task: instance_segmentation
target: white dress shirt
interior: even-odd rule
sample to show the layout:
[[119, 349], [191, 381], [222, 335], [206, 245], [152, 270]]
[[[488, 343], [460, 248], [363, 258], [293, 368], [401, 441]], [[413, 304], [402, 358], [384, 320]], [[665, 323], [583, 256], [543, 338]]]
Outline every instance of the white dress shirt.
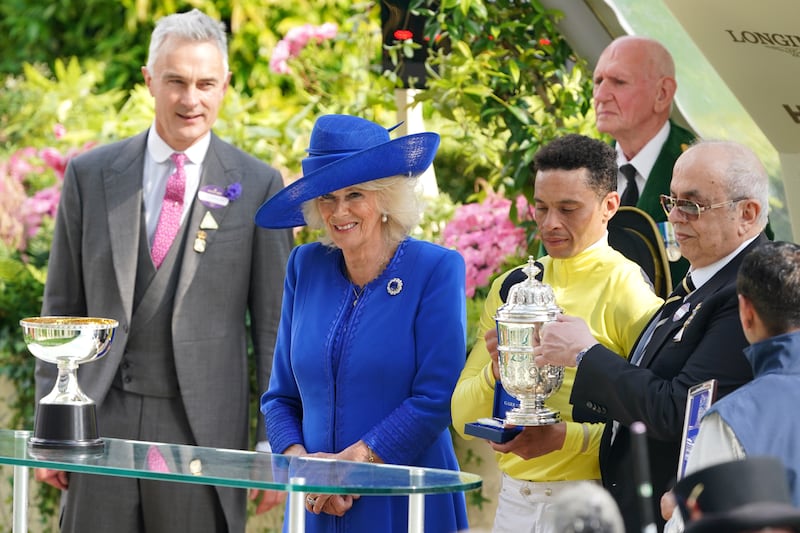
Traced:
[[[637, 172], [635, 179], [640, 193], [643, 191], [648, 177], [669, 135], [670, 129], [670, 124], [667, 120], [662, 127], [654, 137], [630, 160], [626, 158], [618, 143], [616, 146], [618, 168], [625, 164], [630, 164], [634, 166]], [[626, 177], [620, 172], [618, 172], [618, 185], [617, 190], [621, 195], [626, 187], [628, 182]]]
[[[143, 175], [143, 197], [145, 221], [148, 240], [151, 246], [156, 229], [167, 182], [175, 167], [171, 159], [171, 155], [176, 152], [158, 134], [154, 124], [148, 132]], [[182, 153], [188, 156], [184, 166], [186, 177], [183, 208], [181, 219], [182, 224], [192, 206], [192, 202], [197, 193], [203, 162], [210, 143], [210, 131]]]

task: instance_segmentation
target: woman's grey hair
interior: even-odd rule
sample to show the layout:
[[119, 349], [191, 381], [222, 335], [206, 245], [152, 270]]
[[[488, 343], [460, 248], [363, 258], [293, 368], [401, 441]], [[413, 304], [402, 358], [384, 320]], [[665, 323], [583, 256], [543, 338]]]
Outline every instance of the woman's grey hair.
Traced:
[[153, 69], [163, 45], [169, 36], [173, 36], [197, 42], [213, 42], [219, 49], [223, 59], [224, 72], [228, 73], [228, 58], [226, 29], [224, 23], [213, 19], [197, 9], [188, 12], [169, 15], [158, 20], [151, 35], [148, 58], [146, 67], [152, 76]]
[[[417, 179], [403, 176], [398, 176], [378, 179], [355, 185], [354, 187], [366, 191], [374, 191], [376, 195], [377, 206], [380, 213], [386, 215], [387, 221], [382, 226], [386, 242], [392, 245], [399, 243], [408, 236], [410, 232], [419, 222], [421, 215], [421, 203], [416, 188]], [[319, 242], [328, 246], [334, 247], [333, 241], [328, 233], [318, 207], [317, 198], [302, 203], [302, 212], [310, 230], [321, 230]]]

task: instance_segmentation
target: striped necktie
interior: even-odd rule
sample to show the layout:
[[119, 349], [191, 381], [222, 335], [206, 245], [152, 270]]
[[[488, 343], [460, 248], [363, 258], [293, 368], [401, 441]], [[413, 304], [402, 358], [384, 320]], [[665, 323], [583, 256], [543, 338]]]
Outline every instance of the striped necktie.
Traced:
[[689, 272], [684, 279], [675, 288], [665, 302], [661, 312], [660, 321], [661, 321], [673, 315], [680, 307], [687, 296], [696, 289], [691, 279], [691, 275]]
[[640, 362], [646, 348], [652, 337], [655, 330], [664, 323], [678, 311], [684, 302], [685, 298], [694, 291], [695, 287], [691, 279], [690, 272], [673, 291], [669, 296], [660, 311], [656, 319], [652, 320], [641, 337], [630, 358], [631, 364], [638, 365]]

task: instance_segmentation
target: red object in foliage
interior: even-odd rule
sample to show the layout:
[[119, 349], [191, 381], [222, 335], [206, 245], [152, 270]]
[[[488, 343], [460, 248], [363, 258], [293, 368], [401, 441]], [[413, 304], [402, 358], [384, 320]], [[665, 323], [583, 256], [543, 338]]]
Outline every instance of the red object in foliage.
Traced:
[[411, 31], [402, 29], [400, 30], [396, 30], [393, 35], [394, 35], [395, 39], [400, 40], [408, 40], [413, 38], [413, 34]]

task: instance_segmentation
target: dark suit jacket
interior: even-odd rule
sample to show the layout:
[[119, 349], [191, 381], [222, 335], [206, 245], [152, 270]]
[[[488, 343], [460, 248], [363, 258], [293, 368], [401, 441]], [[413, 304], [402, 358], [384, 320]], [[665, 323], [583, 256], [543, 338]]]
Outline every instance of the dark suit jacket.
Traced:
[[[676, 476], [688, 388], [713, 377], [718, 380], [718, 397], [722, 397], [752, 379], [752, 370], [742, 351], [747, 345], [739, 319], [735, 283], [740, 263], [748, 251], [767, 239], [761, 235], [706, 283], [689, 296], [690, 310], [678, 320], [668, 319], [664, 325], [656, 329], [637, 368], [599, 344], [593, 347], [583, 358], [576, 374], [571, 397], [572, 405], [586, 409], [608, 421], [600, 446], [600, 464], [603, 483], [616, 499], [625, 520], [627, 531], [640, 531], [639, 509], [633, 474], [634, 460], [629, 427], [636, 420], [646, 424], [651, 479], [653, 486], [653, 512], [661, 526], [659, 499]], [[613, 419], [620, 423], [612, 444]]]
[[[692, 133], [670, 120], [670, 132], [648, 177], [636, 206], [650, 215], [656, 223], [661, 222], [667, 219], [660, 202], [659, 196], [662, 194], [669, 195], [671, 178], [675, 161], [696, 139]], [[689, 263], [684, 257], [678, 261], [670, 263], [671, 277], [674, 285], [681, 281], [688, 271]]]
[[[187, 216], [187, 234], [174, 297], [172, 319], [172, 346], [164, 351], [172, 353], [186, 415], [199, 446], [244, 449], [249, 448], [249, 377], [246, 344], [246, 313], [250, 313], [259, 390], [267, 388], [280, 311], [285, 266], [292, 243], [291, 230], [272, 231], [256, 227], [253, 214], [264, 201], [284, 186], [279, 172], [212, 135], [199, 184], [225, 187], [236, 182], [241, 183], [242, 195], [224, 208], [211, 210], [220, 228], [207, 231], [206, 248], [202, 254], [193, 250], [195, 235], [208, 209], [196, 200]], [[78, 374], [81, 388], [101, 406], [116, 374], [126, 348], [132, 313], [142, 215], [142, 181], [147, 132], [116, 143], [99, 147], [71, 160], [67, 170], [56, 220], [42, 312], [47, 315], [92, 316], [116, 319], [119, 323], [109, 353], [99, 360], [80, 367]], [[54, 365], [36, 363], [37, 398], [51, 390], [55, 376]]]

